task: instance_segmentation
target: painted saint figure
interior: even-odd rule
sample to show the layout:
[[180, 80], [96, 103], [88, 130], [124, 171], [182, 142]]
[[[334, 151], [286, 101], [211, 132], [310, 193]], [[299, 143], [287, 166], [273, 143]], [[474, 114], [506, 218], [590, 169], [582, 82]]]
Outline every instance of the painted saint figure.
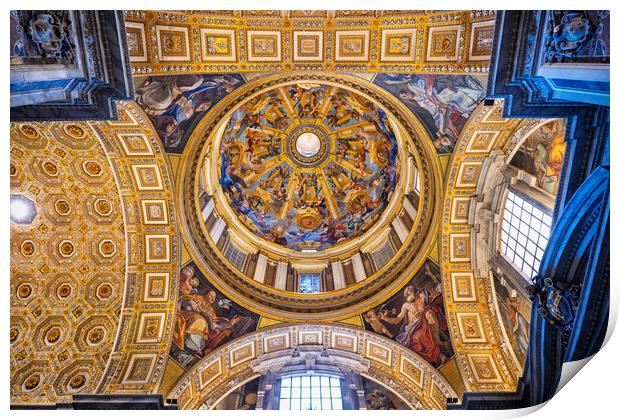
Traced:
[[378, 74], [374, 82], [388, 90], [401, 99], [420, 119], [430, 133], [438, 153], [448, 153], [452, 151], [466, 119], [484, 97], [484, 88], [478, 80], [470, 75], [426, 75]]
[[194, 363], [224, 342], [244, 334], [256, 326], [256, 320], [239, 309], [229, 300], [222, 297], [218, 297], [218, 293], [205, 281], [192, 263], [183, 268], [180, 274], [180, 286], [175, 323], [173, 327], [173, 347], [170, 355], [185, 367], [187, 367]]
[[434, 366], [440, 366], [451, 356], [452, 350], [447, 329], [447, 323], [443, 306], [442, 295], [437, 286], [427, 290], [420, 290], [410, 284], [403, 291], [404, 302], [398, 312], [396, 308], [389, 310], [383, 307], [375, 311], [378, 321], [370, 310], [366, 315], [365, 319], [375, 332], [391, 337], [391, 333], [387, 334], [384, 330], [385, 325], [379, 325], [383, 322], [400, 327], [396, 336], [395, 340], [418, 354]]

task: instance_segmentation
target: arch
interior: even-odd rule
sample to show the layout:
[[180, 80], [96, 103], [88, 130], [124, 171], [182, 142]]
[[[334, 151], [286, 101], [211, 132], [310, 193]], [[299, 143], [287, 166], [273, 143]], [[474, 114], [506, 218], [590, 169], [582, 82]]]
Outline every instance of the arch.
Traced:
[[127, 247], [126, 251], [125, 282], [121, 320], [110, 357], [104, 374], [97, 388], [97, 393], [156, 393], [163, 375], [170, 347], [178, 289], [178, 276], [180, 253], [176, 222], [177, 216], [174, 201], [173, 173], [160, 140], [143, 110], [133, 101], [116, 102], [120, 119], [113, 121], [90, 122], [86, 123], [94, 132], [103, 146], [114, 172], [121, 198]]
[[389, 389], [415, 409], [446, 409], [446, 399], [458, 397], [442, 374], [414, 352], [384, 337], [361, 329], [333, 324], [287, 324], [267, 328], [232, 341], [212, 352], [183, 374], [172, 387], [167, 397], [177, 399], [180, 409], [211, 408], [235, 387], [276, 365], [284, 365], [294, 357], [310, 352], [328, 353], [324, 356], [336, 363], [340, 363]]
[[480, 104], [470, 117], [462, 132], [451, 159], [446, 176], [444, 203], [440, 239], [440, 259], [446, 312], [449, 318], [450, 332], [455, 352], [455, 358], [467, 392], [514, 392], [519, 377], [523, 369], [516, 358], [497, 315], [497, 307], [492, 280], [487, 272], [478, 269], [484, 257], [478, 258], [476, 245], [477, 231], [480, 227], [478, 204], [485, 200], [481, 186], [487, 176], [494, 177], [489, 168], [494, 165], [503, 165], [526, 138], [548, 120], [540, 119], [507, 119], [502, 117], [503, 101], [497, 100], [490, 106]]
[[[62, 341], [68, 339], [73, 343], [59, 355], [35, 355], [37, 360], [24, 370], [17, 369], [12, 382], [21, 388], [23, 379], [28, 382], [26, 399], [12, 397], [15, 402], [45, 404], [65, 401], [73, 394], [83, 393], [118, 394], [144, 394], [157, 392], [168, 356], [176, 305], [179, 251], [172, 172], [160, 141], [143, 111], [133, 102], [117, 102], [119, 119], [110, 121], [33, 123], [12, 125], [12, 139], [20, 143], [18, 129], [34, 144], [35, 156], [49, 143], [49, 158], [40, 168], [54, 175], [56, 190], [49, 188], [41, 198], [52, 192], [60, 199], [44, 200], [41, 207], [56, 206], [55, 213], [45, 210], [51, 217], [43, 229], [51, 236], [59, 235], [59, 242], [51, 253], [65, 254], [61, 271], [51, 263], [40, 269], [41, 275], [50, 273], [51, 281], [46, 281], [46, 299], [38, 307], [39, 315], [50, 311], [59, 316], [48, 317], [43, 326], [49, 334], [54, 351], [62, 346]], [[13, 185], [20, 186], [25, 174], [20, 165], [12, 165]], [[15, 327], [15, 343], [21, 345], [25, 336]], [[24, 252], [35, 252], [35, 244], [30, 240]], [[28, 353], [24, 350], [15, 355], [26, 362]], [[59, 180], [66, 182], [67, 190], [58, 190]], [[24, 152], [15, 148], [12, 154], [24, 156]], [[22, 322], [19, 316], [13, 322], [20, 328]], [[59, 169], [66, 161], [67, 173]], [[46, 391], [45, 387], [54, 387], [54, 392]]]

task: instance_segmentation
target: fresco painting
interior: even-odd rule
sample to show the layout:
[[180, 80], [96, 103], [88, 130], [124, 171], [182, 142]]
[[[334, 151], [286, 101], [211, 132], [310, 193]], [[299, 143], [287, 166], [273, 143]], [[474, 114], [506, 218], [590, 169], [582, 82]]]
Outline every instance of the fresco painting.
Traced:
[[420, 120], [429, 134], [438, 153], [451, 153], [468, 117], [484, 98], [486, 91], [486, 79], [469, 75], [398, 74], [381, 73], [376, 75], [373, 82], [391, 93], [402, 101]]
[[255, 410], [258, 397], [258, 389], [260, 380], [260, 376], [240, 386], [225, 397], [212, 408], [218, 410]]
[[394, 393], [381, 385], [362, 376], [362, 380], [367, 410], [410, 410], [409, 406]]
[[[322, 250], [359, 236], [369, 229], [386, 207], [398, 181], [397, 143], [395, 135], [384, 111], [372, 103], [348, 91], [320, 84], [305, 84], [270, 92], [256, 98], [233, 114], [225, 130], [221, 143], [220, 184], [231, 206], [248, 229], [259, 237], [297, 251], [305, 249]], [[326, 159], [305, 167], [302, 156], [292, 156], [295, 152], [288, 145], [293, 130], [305, 127], [323, 137], [317, 145]]]
[[528, 319], [531, 305], [530, 301], [519, 293], [508, 284], [502, 284], [501, 278], [498, 274], [494, 273], [493, 278], [497, 302], [502, 322], [512, 348], [520, 364], [524, 366], [529, 340], [529, 323]]
[[167, 152], [172, 153], [182, 153], [190, 135], [200, 120], [212, 106], [225, 96], [244, 83], [242, 76], [234, 74], [193, 74], [189, 75], [161, 76], [151, 76], [135, 79], [135, 100], [145, 110], [159, 135]]
[[192, 261], [181, 269], [179, 284], [179, 296], [177, 304], [177, 312], [174, 326], [173, 339], [170, 356], [185, 368], [192, 366], [211, 351], [221, 345], [256, 329], [258, 322], [259, 316], [236, 304], [224, 296], [208, 281]]
[[381, 305], [370, 310], [363, 314], [363, 320], [367, 329], [392, 339], [415, 352], [428, 362], [437, 367], [445, 363], [453, 354], [443, 301], [439, 268], [434, 262], [428, 259], [419, 271], [413, 277], [398, 293]]
[[514, 166], [536, 177], [536, 186], [550, 194], [556, 196], [566, 147], [564, 140], [565, 130], [565, 123], [561, 120], [554, 120], [541, 127], [529, 136], [520, 147], [510, 163]]

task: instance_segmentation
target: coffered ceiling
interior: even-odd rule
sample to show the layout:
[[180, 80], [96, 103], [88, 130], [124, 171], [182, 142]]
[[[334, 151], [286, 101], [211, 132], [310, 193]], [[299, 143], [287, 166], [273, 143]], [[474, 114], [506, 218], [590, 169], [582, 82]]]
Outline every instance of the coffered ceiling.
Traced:
[[425, 73], [487, 73], [494, 30], [495, 11], [432, 11], [426, 12], [386, 11], [212, 11], [176, 12], [135, 10], [125, 12], [127, 37], [133, 74], [166, 74], [219, 72], [322, 71]]

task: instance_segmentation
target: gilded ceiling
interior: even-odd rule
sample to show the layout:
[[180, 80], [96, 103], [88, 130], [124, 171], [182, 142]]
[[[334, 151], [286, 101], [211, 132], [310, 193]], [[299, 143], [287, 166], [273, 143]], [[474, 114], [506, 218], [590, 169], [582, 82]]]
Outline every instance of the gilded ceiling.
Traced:
[[[466, 391], [513, 391], [523, 366], [519, 338], [507, 322], [511, 295], [476, 267], [470, 210], [486, 160], [495, 153], [516, 156], [546, 192], [555, 193], [563, 151], [556, 140], [564, 128], [559, 123], [501, 118], [502, 103], [483, 105], [494, 18], [493, 12], [261, 11], [256, 13], [221, 11], [190, 12], [126, 11], [126, 30], [135, 86], [135, 101], [119, 102], [117, 121], [11, 124], [11, 207], [17, 209], [11, 223], [11, 399], [15, 404], [66, 401], [71, 393], [164, 393], [185, 408], [213, 408], [235, 385], [256, 376], [255, 365], [266, 355], [305, 344], [326, 346], [368, 364], [367, 376], [389, 388], [415, 408], [445, 408], [445, 399]], [[293, 283], [298, 273], [320, 273], [331, 288], [304, 295]], [[230, 248], [245, 256], [245, 264], [234, 264]], [[392, 251], [381, 264], [376, 261], [388, 243]]]
[[299, 83], [268, 91], [247, 102], [234, 112], [224, 132], [220, 145], [221, 158], [219, 183], [230, 205], [241, 221], [250, 231], [262, 238], [296, 251], [323, 250], [360, 236], [375, 224], [388, 204], [398, 181], [398, 147], [395, 135], [385, 112], [368, 100], [344, 89], [317, 83]]
[[11, 123], [11, 402], [18, 404], [45, 404], [68, 401], [73, 393], [150, 392], [157, 388], [162, 376], [172, 331], [173, 311], [179, 256], [170, 174], [159, 141], [152, 130], [144, 113], [134, 103], [118, 103], [119, 120], [108, 122]]
[[[20, 219], [19, 223], [11, 222], [11, 398], [13, 402], [41, 403], [53, 401], [67, 401], [75, 392], [94, 392], [109, 359], [119, 323], [125, 279], [126, 242], [122, 206], [113, 172], [102, 147], [94, 133], [82, 125], [58, 123], [48, 124], [11, 124], [11, 211], [14, 217], [30, 212], [33, 217]], [[20, 199], [31, 200], [32, 208], [19, 206]]]
[[135, 10], [125, 12], [128, 46], [134, 75], [157, 74], [287, 71], [333, 71], [423, 73], [487, 73], [492, 44], [495, 19], [495, 11], [430, 11], [426, 12], [384, 11], [315, 11], [308, 13], [302, 11], [202, 11], [192, 12]]

